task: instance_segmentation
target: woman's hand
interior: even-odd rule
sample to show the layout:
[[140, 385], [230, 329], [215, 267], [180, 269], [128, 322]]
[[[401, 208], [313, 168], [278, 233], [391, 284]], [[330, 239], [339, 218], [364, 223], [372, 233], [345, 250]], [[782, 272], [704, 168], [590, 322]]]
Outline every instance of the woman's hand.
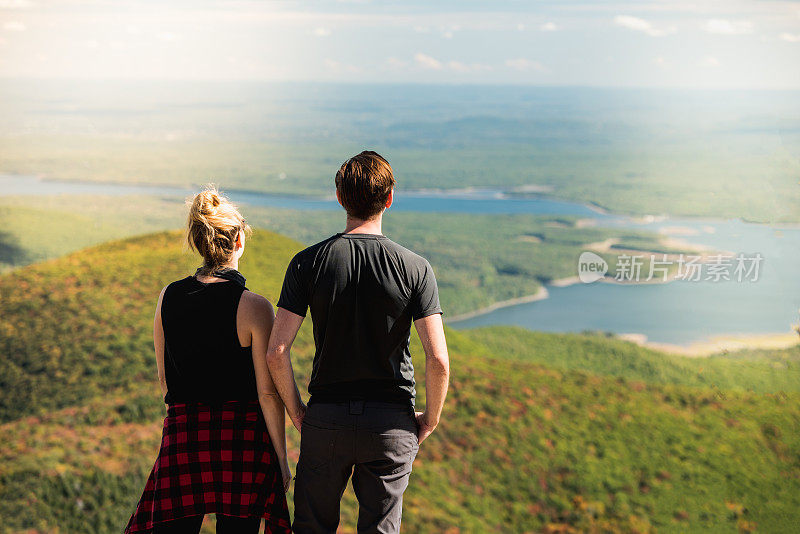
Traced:
[[290, 485], [292, 476], [289, 467], [288, 462], [285, 458], [281, 463], [281, 470], [283, 486], [284, 492], [288, 492]]

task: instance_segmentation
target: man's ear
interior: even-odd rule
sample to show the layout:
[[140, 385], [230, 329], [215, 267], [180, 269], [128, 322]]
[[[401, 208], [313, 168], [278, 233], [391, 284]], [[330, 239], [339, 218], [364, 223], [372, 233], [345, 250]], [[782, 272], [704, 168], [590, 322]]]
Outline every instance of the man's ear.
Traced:
[[340, 195], [338, 188], [336, 190], [336, 198], [338, 203], [343, 207], [344, 207], [341, 200]]
[[393, 191], [394, 191], [393, 187], [388, 196], [385, 206], [386, 209], [390, 208], [393, 203]]
[[236, 236], [235, 247], [238, 249], [243, 247], [244, 239], [244, 231], [240, 229]]

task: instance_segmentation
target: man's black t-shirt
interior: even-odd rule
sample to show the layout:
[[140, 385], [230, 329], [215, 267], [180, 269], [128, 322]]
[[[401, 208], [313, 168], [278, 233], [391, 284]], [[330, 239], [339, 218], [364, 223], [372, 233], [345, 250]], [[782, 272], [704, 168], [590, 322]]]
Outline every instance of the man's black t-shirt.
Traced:
[[415, 387], [413, 368], [409, 350], [411, 321], [441, 312], [434, 272], [427, 260], [381, 235], [340, 233], [302, 251], [293, 258], [286, 272], [278, 306], [303, 317], [310, 307], [316, 348], [309, 390], [312, 402], [336, 402], [350, 400], [373, 400], [414, 403]]

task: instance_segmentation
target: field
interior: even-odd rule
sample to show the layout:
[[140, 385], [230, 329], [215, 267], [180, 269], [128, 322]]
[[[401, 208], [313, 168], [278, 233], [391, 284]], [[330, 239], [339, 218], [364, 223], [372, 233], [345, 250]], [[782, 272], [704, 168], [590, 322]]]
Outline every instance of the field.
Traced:
[[[796, 91], [676, 91], [578, 88], [148, 82], [32, 82], [7, 80], [0, 87], [0, 173], [39, 175], [56, 180], [171, 185], [195, 189], [212, 180], [227, 189], [329, 197], [335, 171], [346, 157], [368, 147], [389, 157], [398, 179], [398, 190], [492, 188], [509, 195], [566, 199], [623, 214], [734, 218], [771, 223], [800, 222], [800, 113]], [[447, 331], [453, 381], [440, 427], [420, 451], [405, 500], [404, 530], [419, 533], [746, 532], [791, 533], [800, 525], [800, 346], [777, 350], [746, 350], [695, 359], [643, 347], [603, 333], [547, 334], [508, 326]], [[166, 196], [13, 196], [0, 194], [0, 455], [0, 533], [119, 532], [133, 510], [158, 448], [164, 409], [156, 379], [151, 327], [156, 297], [162, 285], [192, 273], [199, 262], [182, 241], [183, 202]], [[673, 253], [683, 252], [655, 233], [588, 226], [576, 217], [395, 212], [388, 210], [383, 233], [429, 258], [436, 271], [446, 318], [538, 292], [547, 282], [575, 275], [578, 253], [614, 237], [617, 247], [601, 253], [613, 270], [617, 249]], [[343, 229], [343, 213], [246, 206], [242, 210], [255, 231], [240, 267], [251, 288], [276, 302], [286, 264], [297, 250]], [[305, 322], [292, 353], [303, 393], [314, 353], [310, 324]], [[355, 501], [350, 489], [344, 499], [341, 532], [355, 532]], [[419, 340], [412, 334], [412, 350], [419, 384], [425, 367]], [[288, 428], [292, 470], [298, 454], [298, 433]]]
[[[689, 361], [602, 336], [538, 334], [516, 329], [484, 329], [475, 331], [447, 331], [453, 368], [452, 387], [441, 427], [421, 449], [406, 499], [404, 523], [408, 532], [635, 532], [736, 531], [791, 532], [800, 520], [800, 400], [797, 384], [798, 349], [747, 352]], [[158, 445], [163, 406], [159, 401], [150, 336], [151, 313], [160, 286], [191, 271], [197, 261], [183, 249], [179, 232], [165, 232], [107, 243], [88, 250], [22, 268], [0, 276], [0, 355], [0, 532], [117, 532], [134, 506]], [[275, 300], [286, 261], [302, 246], [294, 240], [259, 230], [249, 243], [241, 268], [251, 288]], [[308, 323], [300, 332], [294, 353], [300, 383], [306, 383], [313, 351]], [[342, 531], [351, 532], [354, 525], [352, 493], [347, 492]], [[417, 338], [412, 349], [418, 371], [423, 369]], [[297, 458], [297, 434], [290, 429], [292, 457]], [[424, 390], [417, 402], [424, 406]]]
[[800, 165], [799, 115], [796, 92], [682, 91], [621, 89], [421, 86], [344, 86], [292, 84], [164, 84], [154, 83], [92, 85], [73, 82], [30, 83], [16, 80], [0, 87], [0, 112], [6, 120], [0, 127], [0, 168], [1, 172], [44, 175], [56, 179], [194, 185], [214, 180], [232, 188], [302, 195], [329, 194], [333, 175], [345, 158], [367, 147], [383, 152], [395, 167], [399, 189], [456, 189], [473, 186], [498, 188], [516, 194], [538, 194], [589, 203], [620, 213], [734, 217], [763, 222], [800, 222], [800, 192], [795, 184]]
[[[385, 217], [384, 233], [396, 241], [427, 257], [435, 267], [443, 305], [449, 317], [483, 308], [500, 301], [534, 294], [544, 284], [556, 279], [572, 276], [576, 273], [578, 256], [589, 244], [615, 237], [620, 239], [619, 247], [662, 252], [680, 252], [673, 247], [663, 245], [659, 235], [640, 231], [581, 227], [575, 217], [489, 215], [389, 212]], [[69, 252], [88, 245], [143, 232], [181, 227], [185, 210], [180, 202], [152, 197], [64, 196], [0, 197], [0, 215], [21, 223], [10, 227], [0, 237], [0, 271]], [[247, 206], [242, 209], [251, 224], [281, 233], [306, 244], [317, 242], [343, 229], [345, 213], [289, 210]], [[612, 276], [617, 254], [612, 252], [601, 253], [610, 264]]]

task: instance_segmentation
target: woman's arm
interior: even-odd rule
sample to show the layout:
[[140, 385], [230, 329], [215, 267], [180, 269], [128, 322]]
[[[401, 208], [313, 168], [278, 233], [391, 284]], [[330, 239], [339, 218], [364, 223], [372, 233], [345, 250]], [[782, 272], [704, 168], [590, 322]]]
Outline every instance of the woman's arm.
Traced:
[[291, 475], [289, 470], [286, 447], [285, 428], [285, 407], [276, 389], [267, 366], [266, 356], [270, 335], [274, 321], [274, 314], [272, 306], [266, 299], [253, 293], [248, 292], [242, 295], [246, 299], [245, 308], [252, 337], [252, 354], [258, 392], [259, 401], [266, 422], [269, 435], [277, 455], [283, 478], [284, 490], [288, 490]]
[[156, 358], [159, 384], [162, 392], [162, 399], [167, 395], [167, 387], [164, 366], [164, 353], [165, 341], [161, 313], [162, 302], [166, 287], [162, 289], [159, 296], [155, 313], [153, 331], [154, 346]]

